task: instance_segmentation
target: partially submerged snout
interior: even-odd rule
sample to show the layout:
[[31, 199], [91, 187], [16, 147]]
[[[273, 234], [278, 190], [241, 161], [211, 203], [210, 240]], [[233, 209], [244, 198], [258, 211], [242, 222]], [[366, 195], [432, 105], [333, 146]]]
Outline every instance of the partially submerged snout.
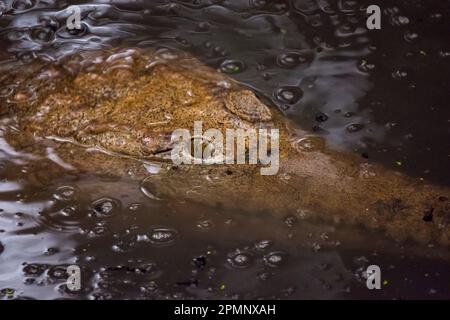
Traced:
[[[172, 146], [170, 136], [175, 129], [192, 129], [194, 121], [202, 121], [205, 129], [212, 128], [220, 130], [225, 134], [225, 129], [245, 129], [268, 124], [274, 118], [269, 108], [260, 101], [253, 92], [239, 87], [229, 79], [201, 65], [202, 72], [192, 66], [192, 59], [187, 58], [176, 60], [166, 54], [152, 55], [144, 55], [132, 50], [113, 54], [99, 53], [95, 56], [96, 65], [92, 66], [88, 64], [74, 73], [64, 69], [73, 64], [66, 61], [61, 66], [47, 65], [41, 66], [33, 77], [23, 79], [20, 85], [26, 87], [35, 79], [41, 79], [40, 89], [33, 101], [27, 101], [24, 108], [20, 107], [21, 103], [15, 104], [12, 111], [17, 114], [17, 107], [21, 108], [18, 118], [21, 126], [24, 130], [38, 136], [54, 136], [75, 142], [87, 147], [94, 147], [121, 154], [138, 158], [150, 158], [170, 150]], [[183, 60], [190, 60], [190, 68], [184, 67]]]
[[[260, 101], [254, 93], [236, 84], [229, 78], [188, 57], [178, 59], [164, 52], [144, 54], [131, 50], [112, 52], [91, 53], [80, 62], [65, 61], [60, 64], [42, 64], [30, 67], [29, 71], [12, 73], [7, 82], [19, 84], [13, 94], [1, 102], [16, 121], [17, 131], [12, 143], [27, 139], [51, 137], [71, 143], [59, 145], [60, 156], [76, 167], [98, 173], [105, 172], [117, 175], [128, 175], [140, 180], [148, 174], [141, 160], [160, 159], [173, 149], [172, 132], [182, 129], [191, 131], [195, 122], [201, 122], [204, 130], [215, 128], [226, 137], [226, 129], [279, 129], [280, 168], [276, 175], [264, 176], [258, 173], [261, 163], [247, 164], [226, 163], [212, 166], [190, 164], [182, 167], [167, 165], [161, 173], [151, 176], [160, 191], [178, 198], [185, 198], [213, 206], [218, 205], [250, 212], [268, 211], [274, 214], [284, 214], [306, 209], [326, 219], [342, 220], [384, 230], [396, 239], [412, 238], [422, 242], [434, 241], [446, 245], [450, 244], [449, 188], [419, 181], [356, 157], [326, 148], [324, 143], [313, 143], [305, 137], [292, 137], [286, 126], [287, 121]], [[37, 89], [31, 99], [20, 98], [30, 85]], [[85, 152], [93, 148], [109, 154]]]

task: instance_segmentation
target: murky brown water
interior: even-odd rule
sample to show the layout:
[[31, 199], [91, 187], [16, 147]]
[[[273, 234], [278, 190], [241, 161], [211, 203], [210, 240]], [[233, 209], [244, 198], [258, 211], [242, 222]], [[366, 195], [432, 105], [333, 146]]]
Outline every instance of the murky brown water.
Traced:
[[[450, 265], [446, 249], [431, 245], [399, 244], [370, 232], [343, 225], [333, 225], [299, 216], [277, 218], [269, 212], [252, 215], [174, 201], [158, 201], [147, 198], [136, 182], [110, 177], [76, 174], [69, 171], [57, 179], [42, 179], [64, 166], [48, 146], [46, 158], [14, 151], [4, 140], [0, 138], [0, 298], [291, 298], [450, 298]], [[260, 92], [303, 127], [324, 136], [335, 145], [419, 177], [424, 177], [441, 184], [449, 185], [449, 114], [447, 104], [450, 75], [450, 49], [448, 40], [450, 1], [383, 1], [382, 30], [369, 32], [365, 27], [363, 7], [371, 1], [238, 1], [78, 1], [74, 2], [56, 1], [18, 0], [0, 2], [0, 76], [5, 76], [5, 70], [36, 58], [59, 59], [81, 50], [123, 46], [153, 47], [162, 46], [189, 51], [203, 61]], [[73, 263], [82, 267], [82, 291], [74, 295], [65, 288], [65, 268]], [[68, 4], [78, 4], [82, 7], [83, 30], [73, 35], [65, 27]], [[363, 272], [369, 264], [379, 264], [382, 270], [383, 290], [366, 290]], [[0, 88], [4, 95], [11, 88]]]

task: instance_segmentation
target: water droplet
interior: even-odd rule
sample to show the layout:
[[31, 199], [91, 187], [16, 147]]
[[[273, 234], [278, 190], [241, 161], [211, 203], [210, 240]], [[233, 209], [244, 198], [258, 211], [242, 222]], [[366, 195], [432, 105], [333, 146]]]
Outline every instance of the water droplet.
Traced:
[[303, 91], [299, 88], [294, 86], [284, 86], [276, 89], [274, 93], [275, 98], [279, 101], [283, 103], [292, 104], [296, 103], [303, 95]]
[[404, 37], [405, 41], [409, 42], [410, 43], [418, 39], [418, 34], [414, 32], [408, 31], [404, 34]]
[[0, 18], [6, 10], [6, 6], [3, 1], [0, 1]]
[[156, 184], [151, 180], [151, 176], [149, 176], [142, 181], [140, 188], [141, 192], [147, 197], [152, 200], [158, 200], [158, 201], [162, 200], [160, 193], [158, 192], [158, 188]]
[[79, 192], [79, 191], [76, 187], [70, 186], [62, 186], [57, 188], [57, 189], [53, 195], [54, 198], [61, 201], [67, 201], [76, 200], [78, 196]]
[[397, 21], [399, 25], [404, 25], [409, 24], [409, 18], [405, 16], [398, 16], [396, 20]]
[[227, 59], [221, 63], [220, 68], [221, 72], [229, 74], [232, 74], [241, 72], [245, 69], [245, 65], [242, 61], [236, 60], [231, 60]]
[[253, 257], [249, 252], [245, 252], [240, 250], [236, 250], [235, 252], [229, 254], [228, 257], [227, 261], [228, 261], [230, 265], [236, 268], [247, 268], [253, 264]]
[[311, 60], [306, 54], [303, 54], [294, 52], [291, 52], [287, 53], [283, 53], [277, 56], [277, 62], [280, 67], [288, 68], [291, 68], [307, 62]]
[[354, 124], [350, 124], [346, 126], [346, 130], [351, 133], [359, 131], [363, 129], [365, 125], [357, 123], [352, 123]]
[[155, 292], [158, 288], [158, 286], [155, 281], [150, 281], [149, 283], [142, 286], [140, 288], [141, 293], [145, 294], [143, 295]]
[[120, 203], [116, 200], [109, 198], [102, 198], [97, 200], [92, 203], [92, 207], [95, 215], [100, 216], [111, 216], [120, 205]]
[[375, 70], [375, 66], [373, 63], [369, 63], [367, 60], [363, 59], [364, 60], [359, 61], [357, 65], [358, 70], [359, 70], [364, 73], [368, 73], [374, 70]]
[[293, 147], [297, 150], [301, 152], [306, 152], [319, 151], [323, 149], [325, 145], [325, 142], [323, 138], [314, 136], [309, 136], [311, 137], [305, 137], [293, 142]]
[[347, 13], [351, 13], [356, 11], [357, 9], [358, 11], [358, 5], [359, 7], [358, 1], [352, 0], [340, 0], [338, 4], [339, 10], [342, 12]]
[[62, 266], [54, 266], [50, 268], [48, 272], [48, 276], [52, 279], [57, 280], [63, 280], [68, 278], [68, 274], [66, 268]]
[[265, 7], [267, 5], [267, 1], [265, 0], [251, 0], [250, 3], [250, 4], [252, 7], [260, 9]]
[[285, 263], [286, 257], [287, 256], [286, 253], [279, 251], [275, 252], [272, 252], [265, 256], [264, 255], [264, 260], [265, 264], [271, 267], [278, 267]]
[[44, 272], [47, 268], [47, 266], [43, 264], [36, 264], [32, 263], [34, 264], [29, 264], [25, 266], [22, 270], [25, 275], [28, 276], [38, 276], [44, 273]]
[[205, 22], [201, 22], [197, 23], [196, 27], [196, 31], [199, 32], [205, 32], [209, 31], [210, 27], [209, 23]]
[[149, 237], [150, 242], [151, 242], [156, 245], [169, 245], [173, 243], [177, 235], [177, 231], [173, 229], [167, 228], [155, 228], [150, 232]]
[[105, 226], [101, 225], [97, 225], [88, 233], [92, 236], [101, 236], [107, 233], [108, 231], [108, 230]]
[[265, 281], [271, 278], [272, 277], [272, 273], [265, 271], [266, 272], [262, 272], [257, 275], [260, 280]]
[[12, 8], [16, 10], [22, 11], [31, 9], [32, 8], [36, 5], [37, 0], [15, 0], [12, 5]]
[[63, 216], [68, 217], [72, 217], [76, 215], [76, 208], [72, 206], [68, 206], [60, 210], [60, 212]]
[[0, 290], [0, 297], [5, 297], [9, 299], [13, 299], [15, 296], [16, 290], [12, 288], [4, 288]]
[[142, 204], [138, 203], [133, 203], [129, 205], [128, 209], [131, 211], [136, 211], [140, 209], [141, 207], [142, 209]]
[[35, 52], [30, 51], [26, 51], [24, 52], [19, 52], [17, 55], [18, 59], [21, 61], [25, 63], [29, 63], [33, 61], [37, 57]]
[[297, 222], [297, 218], [296, 217], [291, 215], [292, 216], [289, 216], [285, 217], [284, 221], [287, 226], [290, 227], [295, 226], [293, 225]]
[[58, 248], [50, 247], [46, 249], [44, 253], [46, 255], [53, 255], [59, 252], [59, 249]]
[[193, 258], [193, 262], [196, 267], [203, 270], [206, 265], [207, 261], [207, 257], [202, 255], [202, 256], [195, 257]]
[[261, 240], [255, 243], [255, 248], [258, 250], [264, 250], [272, 245], [272, 241], [270, 240]]
[[315, 117], [316, 121], [320, 122], [324, 122], [328, 120], [328, 115], [322, 112], [319, 112]]
[[210, 220], [202, 220], [197, 223], [197, 227], [203, 230], [207, 230], [211, 229], [214, 225], [214, 223]]
[[32, 38], [42, 42], [47, 42], [51, 41], [54, 37], [54, 33], [52, 29], [49, 27], [36, 27], [32, 29], [31, 34]]

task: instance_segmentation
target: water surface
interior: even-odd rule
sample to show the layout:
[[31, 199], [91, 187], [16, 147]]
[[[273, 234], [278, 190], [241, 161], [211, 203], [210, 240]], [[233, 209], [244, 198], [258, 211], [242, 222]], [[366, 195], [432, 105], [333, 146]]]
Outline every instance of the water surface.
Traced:
[[[450, 78], [448, 32], [450, 28], [450, 1], [382, 1], [382, 30], [368, 31], [365, 26], [365, 7], [371, 1], [328, 1], [324, 0], [270, 1], [258, 0], [208, 1], [58, 1], [17, 0], [0, 2], [0, 77], [7, 77], [5, 70], [37, 59], [58, 60], [81, 51], [127, 46], [145, 48], [166, 47], [190, 52], [207, 64], [252, 88], [302, 128], [323, 136], [334, 146], [415, 176], [449, 186], [449, 118], [448, 105]], [[66, 166], [52, 152], [51, 143], [43, 157], [17, 151], [0, 139], [0, 298], [86, 298], [90, 299], [127, 298], [450, 298], [450, 263], [441, 257], [443, 249], [428, 245], [402, 244], [363, 229], [313, 220], [302, 215], [279, 218], [269, 212], [253, 215], [175, 201], [156, 201], [146, 197], [136, 182], [118, 178], [66, 172], [57, 179], [47, 179], [48, 173]], [[363, 271], [369, 264], [379, 264], [383, 271], [383, 289], [375, 292], [366, 289]], [[82, 267], [82, 292], [72, 293], [65, 286], [65, 268], [72, 263]], [[82, 31], [68, 31], [65, 24], [70, 4], [78, 4], [82, 11]], [[7, 94], [11, 88], [1, 88], [0, 94]]]

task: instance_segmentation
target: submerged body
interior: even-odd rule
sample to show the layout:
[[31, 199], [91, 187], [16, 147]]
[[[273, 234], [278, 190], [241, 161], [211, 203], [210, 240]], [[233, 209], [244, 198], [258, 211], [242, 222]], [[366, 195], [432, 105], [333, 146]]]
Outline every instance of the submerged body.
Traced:
[[[277, 111], [269, 108], [250, 91], [234, 83], [231, 79], [204, 66], [192, 58], [176, 56], [165, 51], [143, 54], [134, 50], [123, 50], [110, 53], [91, 53], [59, 63], [40, 63], [27, 68], [27, 72], [15, 72], [1, 80], [4, 86], [13, 83], [13, 91], [1, 101], [1, 111], [14, 119], [5, 135], [12, 145], [23, 150], [39, 139], [44, 144], [56, 139], [55, 150], [60, 158], [76, 170], [127, 176], [141, 181], [149, 195], [154, 198], [188, 199], [212, 206], [233, 209], [243, 209], [249, 212], [268, 212], [281, 215], [294, 214], [359, 224], [383, 230], [396, 239], [412, 238], [421, 242], [435, 242], [445, 245], [450, 245], [450, 216], [449, 189], [412, 178], [356, 157], [329, 149], [321, 138], [291, 133], [290, 124]], [[260, 174], [260, 165], [219, 164], [174, 166], [167, 157], [173, 147], [170, 137], [174, 129], [192, 129], [194, 121], [202, 121], [204, 129], [217, 128], [225, 134], [225, 129], [276, 128], [280, 133], [280, 166], [277, 175], [265, 176]], [[156, 161], [161, 168], [158, 173], [149, 173], [148, 169]], [[36, 89], [30, 93], [30, 82]]]

